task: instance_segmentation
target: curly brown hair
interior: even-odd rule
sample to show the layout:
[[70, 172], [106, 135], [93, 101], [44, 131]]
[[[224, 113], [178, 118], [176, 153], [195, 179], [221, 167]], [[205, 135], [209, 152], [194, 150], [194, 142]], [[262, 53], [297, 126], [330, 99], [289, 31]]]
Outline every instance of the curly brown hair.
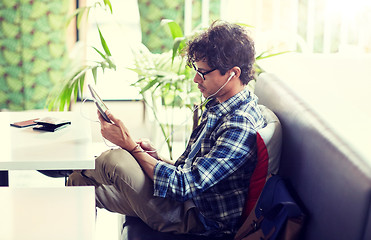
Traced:
[[254, 71], [253, 67], [255, 60], [255, 49], [253, 40], [249, 36], [247, 30], [242, 26], [218, 20], [212, 23], [212, 24], [207, 30], [191, 39], [187, 44], [187, 66], [192, 67], [192, 62], [202, 61], [206, 61], [210, 68], [219, 70], [223, 76], [230, 69], [237, 66], [241, 69], [241, 73], [240, 78], [243, 84], [247, 84], [253, 77]]

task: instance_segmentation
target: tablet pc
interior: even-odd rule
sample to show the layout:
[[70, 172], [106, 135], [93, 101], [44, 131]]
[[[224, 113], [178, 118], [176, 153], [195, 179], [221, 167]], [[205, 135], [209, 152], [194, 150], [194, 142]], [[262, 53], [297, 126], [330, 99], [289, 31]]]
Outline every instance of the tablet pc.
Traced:
[[111, 121], [108, 117], [105, 112], [109, 109], [107, 107], [104, 103], [94, 89], [89, 83], [88, 85], [89, 89], [93, 98], [93, 100], [95, 103], [100, 113], [104, 119], [106, 121], [111, 123]]

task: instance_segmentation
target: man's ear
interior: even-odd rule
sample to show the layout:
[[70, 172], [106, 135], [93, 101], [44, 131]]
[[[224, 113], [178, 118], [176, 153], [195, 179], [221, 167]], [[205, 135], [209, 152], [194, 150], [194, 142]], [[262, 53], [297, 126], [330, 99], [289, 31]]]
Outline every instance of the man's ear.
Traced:
[[237, 76], [235, 77], [239, 78], [241, 74], [241, 69], [237, 66], [234, 67], [229, 70], [231, 75], [233, 71], [235, 75], [233, 76]]

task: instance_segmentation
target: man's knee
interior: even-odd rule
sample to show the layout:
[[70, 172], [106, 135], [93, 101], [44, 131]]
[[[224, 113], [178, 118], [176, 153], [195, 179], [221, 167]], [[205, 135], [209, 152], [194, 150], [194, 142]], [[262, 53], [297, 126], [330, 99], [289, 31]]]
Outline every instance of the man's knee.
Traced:
[[117, 149], [115, 150], [111, 150], [104, 153], [97, 159], [96, 164], [96, 171], [101, 171], [100, 174], [106, 177], [105, 181], [108, 181], [104, 184], [113, 184], [117, 186], [120, 191], [124, 191], [124, 186], [128, 186], [136, 191], [140, 191], [145, 185], [151, 186], [150, 189], [153, 189], [153, 184], [149, 178], [145, 173], [137, 161], [128, 151], [121, 149]]
[[115, 172], [117, 167], [118, 168], [123, 167], [133, 161], [136, 163], [136, 161], [131, 154], [127, 151], [123, 149], [112, 149], [114, 150], [109, 150], [104, 152], [96, 159], [95, 166], [96, 170], [102, 171], [106, 174], [111, 174]]
[[66, 185], [69, 186], [98, 186], [97, 183], [90, 179], [82, 175], [81, 170], [74, 170], [69, 176]]
[[113, 184], [117, 178], [122, 179], [120, 180], [127, 179], [131, 179], [132, 177], [137, 178], [138, 175], [144, 171], [142, 169], [134, 157], [127, 151], [123, 149], [113, 149], [115, 150], [110, 150], [103, 153], [96, 159], [96, 163], [95, 170], [101, 176], [105, 176], [107, 182], [104, 184]]

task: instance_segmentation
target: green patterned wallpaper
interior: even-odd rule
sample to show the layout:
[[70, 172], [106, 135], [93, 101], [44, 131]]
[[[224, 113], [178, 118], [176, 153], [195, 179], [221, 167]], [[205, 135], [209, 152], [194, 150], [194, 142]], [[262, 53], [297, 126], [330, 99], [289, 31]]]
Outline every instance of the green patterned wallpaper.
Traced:
[[[173, 42], [170, 33], [167, 32], [165, 28], [160, 25], [162, 19], [170, 19], [176, 21], [184, 29], [184, 0], [138, 0], [142, 33], [142, 43], [148, 47], [151, 52], [158, 53], [172, 49], [172, 44]], [[192, 5], [192, 18], [193, 28], [197, 27], [201, 22], [201, 8], [202, 0], [193, 0]], [[220, 0], [210, 0], [209, 7], [210, 9], [209, 16], [211, 22], [220, 18]]]
[[65, 32], [66, 26], [66, 18], [70, 2], [69, 0], [1, 0], [0, 5], [0, 45], [1, 49], [0, 56], [0, 109], [18, 110], [35, 109], [45, 108], [46, 99], [51, 89], [58, 81], [62, 79], [67, 67], [68, 61], [66, 51], [66, 36]]

